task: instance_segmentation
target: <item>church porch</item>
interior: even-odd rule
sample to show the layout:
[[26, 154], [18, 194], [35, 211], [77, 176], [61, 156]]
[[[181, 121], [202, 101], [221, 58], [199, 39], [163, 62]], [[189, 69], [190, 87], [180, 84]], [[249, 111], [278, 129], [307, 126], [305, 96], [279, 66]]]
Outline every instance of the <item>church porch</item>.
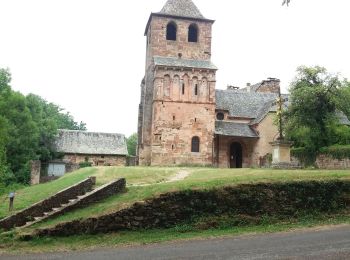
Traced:
[[220, 168], [246, 168], [256, 166], [258, 162], [254, 153], [259, 137], [257, 134], [248, 124], [231, 122], [227, 121], [217, 121], [215, 126], [214, 149], [214, 165]]

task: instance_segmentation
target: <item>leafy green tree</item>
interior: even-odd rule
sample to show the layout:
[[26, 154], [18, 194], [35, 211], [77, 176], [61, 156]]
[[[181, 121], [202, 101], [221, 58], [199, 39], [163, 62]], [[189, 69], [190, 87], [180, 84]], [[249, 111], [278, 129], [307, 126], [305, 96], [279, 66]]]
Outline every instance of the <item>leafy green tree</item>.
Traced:
[[336, 104], [339, 110], [342, 111], [350, 120], [350, 82], [349, 82], [345, 80], [342, 82], [342, 86], [339, 90], [339, 98], [336, 99]]
[[86, 130], [86, 125], [82, 122], [78, 123], [74, 121], [73, 117], [68, 113], [64, 113], [62, 108], [52, 103], [49, 103], [45, 100], [39, 96], [33, 94], [29, 94], [26, 98], [28, 107], [31, 113], [33, 119], [37, 126], [39, 130], [39, 145], [37, 153], [41, 161], [46, 161], [51, 159], [55, 156], [53, 150], [53, 144], [55, 137], [57, 133], [57, 129], [82, 130]]
[[127, 138], [127, 144], [128, 154], [132, 156], [136, 156], [136, 151], [138, 138], [137, 133], [135, 133], [133, 134]]
[[286, 136], [294, 142], [294, 147], [304, 147], [309, 154], [314, 155], [322, 148], [338, 142], [342, 139], [341, 135], [345, 136], [345, 141], [347, 134], [347, 129], [345, 126], [339, 130], [340, 123], [336, 113], [340, 103], [345, 103], [344, 97], [341, 94], [345, 83], [340, 81], [337, 75], [333, 75], [327, 72], [325, 68], [319, 67], [308, 67], [302, 66], [297, 69], [297, 76], [290, 88], [290, 98], [291, 102], [287, 110], [284, 114], [286, 129]]
[[62, 128], [74, 130], [86, 130], [86, 126], [83, 122], [77, 123], [68, 112], [64, 112], [62, 108], [52, 103], [48, 103], [47, 101], [36, 95], [30, 94], [26, 97], [20, 93], [12, 90], [10, 86], [11, 76], [8, 70], [0, 69], [0, 183], [7, 183], [13, 180], [14, 175], [17, 182], [28, 183], [30, 176], [30, 160], [36, 160], [47, 161], [55, 156], [53, 149], [53, 142], [57, 133], [57, 129]]

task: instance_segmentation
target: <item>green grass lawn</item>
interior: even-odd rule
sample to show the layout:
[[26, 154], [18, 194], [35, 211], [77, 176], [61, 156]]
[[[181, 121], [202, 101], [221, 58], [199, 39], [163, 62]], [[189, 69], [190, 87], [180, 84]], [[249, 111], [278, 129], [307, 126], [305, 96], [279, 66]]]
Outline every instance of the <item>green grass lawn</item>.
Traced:
[[97, 248], [111, 248], [120, 246], [135, 245], [139, 245], [172, 241], [196, 239], [204, 239], [222, 237], [231, 237], [233, 236], [277, 232], [281, 232], [306, 228], [321, 227], [328, 228], [333, 225], [344, 224], [350, 224], [350, 214], [340, 214], [338, 215], [326, 215], [306, 216], [299, 219], [276, 223], [267, 221], [259, 225], [255, 225], [236, 227], [229, 226], [220, 228], [200, 229], [196, 229], [189, 226], [177, 226], [173, 228], [158, 230], [124, 231], [115, 233], [91, 235], [82, 235], [66, 237], [56, 237], [38, 238], [28, 241], [19, 240], [14, 231], [5, 235], [0, 235], [0, 259], [2, 254], [14, 254], [35, 253], [83, 250], [93, 250]]
[[[73, 211], [53, 219], [43, 222], [31, 227], [26, 231], [30, 231], [36, 228], [49, 227], [62, 222], [93, 217], [114, 212], [127, 207], [136, 202], [144, 200], [158, 195], [162, 193], [188, 189], [207, 189], [227, 185], [233, 185], [245, 183], [268, 182], [299, 181], [303, 180], [342, 179], [350, 179], [350, 171], [346, 170], [329, 171], [321, 170], [283, 170], [261, 169], [234, 169], [194, 168], [135, 168], [104, 168], [104, 174], [117, 177], [125, 176], [128, 184], [148, 183], [151, 185], [145, 186], [128, 186], [127, 192], [113, 196], [99, 203], [91, 205], [90, 207]], [[183, 170], [187, 171], [191, 174], [183, 180], [174, 182], [162, 183], [160, 181], [164, 180], [178, 172]], [[158, 177], [151, 178], [148, 174], [153, 174]], [[129, 178], [129, 174], [134, 176]]]
[[[95, 245], [104, 246], [111, 246], [118, 244], [143, 243], [165, 241], [176, 239], [184, 239], [202, 236], [206, 237], [249, 232], [270, 232], [289, 229], [293, 227], [301, 227], [327, 224], [350, 223], [350, 217], [348, 213], [334, 217], [320, 216], [306, 220], [297, 220], [286, 223], [266, 223], [253, 227], [231, 227], [209, 230], [187, 230], [183, 227], [177, 227], [167, 230], [159, 230], [132, 232], [122, 232], [115, 234], [105, 234], [94, 236], [80, 236], [68, 238], [40, 238], [29, 242], [19, 241], [16, 236], [22, 232], [30, 232], [36, 228], [49, 227], [61, 222], [98, 216], [116, 211], [129, 206], [134, 203], [167, 192], [190, 189], [208, 189], [216, 187], [249, 183], [263, 183], [310, 180], [350, 179], [350, 170], [283, 170], [261, 169], [230, 169], [170, 167], [166, 168], [148, 167], [100, 167], [98, 168], [85, 168], [69, 174], [53, 182], [20, 189], [16, 198], [16, 209], [24, 208], [90, 176], [97, 176], [97, 185], [101, 185], [115, 179], [123, 177], [127, 179], [127, 192], [113, 196], [99, 203], [94, 204], [87, 208], [77, 210], [39, 224], [20, 232], [14, 231], [0, 235], [0, 244], [7, 248], [3, 251], [10, 252], [16, 245], [29, 251], [35, 251], [46, 250], [91, 248]], [[165, 182], [181, 170], [190, 173], [185, 179], [172, 182]], [[7, 216], [7, 205], [0, 205], [0, 216]]]
[[[128, 184], [139, 184], [156, 183], [164, 180], [170, 176], [176, 173], [177, 169], [173, 168], [147, 168], [105, 167], [101, 167], [97, 168], [84, 168], [72, 173], [67, 174], [61, 178], [55, 181], [43, 184], [31, 186], [16, 190], [15, 207], [16, 211], [23, 209], [52, 195], [91, 176], [97, 176], [96, 185], [99, 186], [119, 178], [123, 177], [127, 179]], [[0, 197], [0, 218], [6, 217], [10, 214], [8, 211], [8, 201], [4, 201], [7, 195], [3, 193]]]

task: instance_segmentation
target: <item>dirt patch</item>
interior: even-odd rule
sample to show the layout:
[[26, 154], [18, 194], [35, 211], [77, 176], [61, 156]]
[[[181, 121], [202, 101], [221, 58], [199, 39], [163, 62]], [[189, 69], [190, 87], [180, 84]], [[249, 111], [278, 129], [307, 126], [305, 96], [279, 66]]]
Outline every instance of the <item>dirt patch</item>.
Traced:
[[132, 184], [129, 186], [137, 187], [141, 187], [148, 186], [156, 184], [169, 183], [183, 180], [188, 177], [191, 173], [190, 172], [185, 170], [182, 170], [178, 172], [173, 176], [172, 175], [169, 179], [159, 182], [155, 183], [143, 184]]
[[191, 173], [185, 170], [182, 170], [180, 171], [175, 175], [171, 177], [166, 181], [165, 181], [166, 183], [171, 182], [173, 182], [183, 180], [189, 176], [190, 174]]

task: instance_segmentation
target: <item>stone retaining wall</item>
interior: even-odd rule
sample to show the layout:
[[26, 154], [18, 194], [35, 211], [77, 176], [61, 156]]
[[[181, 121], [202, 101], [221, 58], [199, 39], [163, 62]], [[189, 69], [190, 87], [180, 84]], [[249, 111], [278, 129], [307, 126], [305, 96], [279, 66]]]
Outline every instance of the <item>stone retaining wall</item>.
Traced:
[[34, 219], [34, 217], [38, 217], [42, 216], [44, 212], [48, 212], [52, 210], [52, 208], [60, 207], [62, 204], [66, 203], [71, 199], [75, 198], [78, 196], [82, 195], [91, 190], [96, 181], [95, 177], [91, 177], [84, 180], [61, 191], [52, 196], [47, 199], [41, 201], [15, 214], [4, 219], [0, 220], [0, 229], [8, 230], [12, 228], [17, 226], [21, 226]]
[[156, 198], [136, 203], [129, 208], [96, 218], [91, 218], [84, 220], [77, 220], [61, 224], [51, 228], [39, 230], [31, 236], [64, 236], [80, 234], [90, 234], [115, 231], [172, 227], [179, 224], [190, 221], [196, 218], [209, 215], [218, 216], [224, 214], [256, 216], [269, 215], [282, 216], [289, 218], [298, 214], [317, 211], [324, 212], [332, 212], [350, 205], [348, 198], [350, 193], [350, 181], [332, 181], [324, 182], [307, 181], [303, 182], [245, 185], [208, 190], [188, 190], [164, 194]]
[[[328, 155], [323, 154], [319, 154], [321, 155], [318, 155], [315, 162], [315, 166], [320, 169], [350, 169], [350, 158], [346, 158], [340, 159], [334, 158]], [[301, 167], [306, 167], [300, 161], [297, 157], [293, 156], [291, 158], [292, 163], [296, 164], [297, 165], [301, 165]]]

